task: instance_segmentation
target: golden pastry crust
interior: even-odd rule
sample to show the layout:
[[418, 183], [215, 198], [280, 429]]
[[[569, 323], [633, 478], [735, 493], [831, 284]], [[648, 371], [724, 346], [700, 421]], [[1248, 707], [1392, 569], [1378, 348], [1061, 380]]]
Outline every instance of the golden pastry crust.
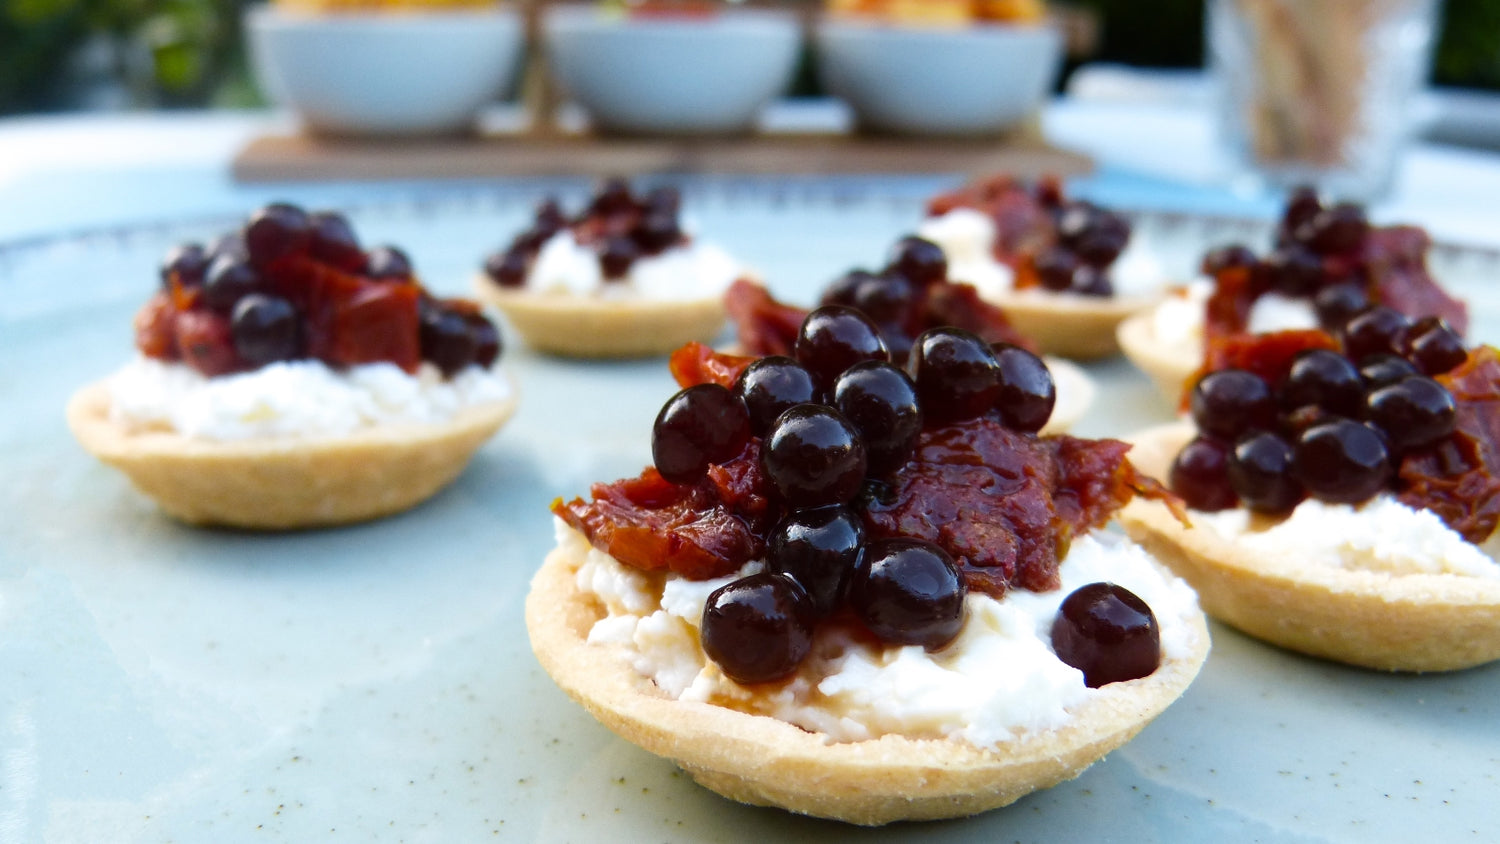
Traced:
[[[1262, 640], [1299, 652], [1374, 669], [1417, 672], [1458, 670], [1500, 659], [1500, 582], [1453, 574], [1394, 575], [1303, 563], [1294, 556], [1255, 555], [1210, 531], [1183, 527], [1160, 503], [1136, 499], [1118, 515], [1127, 533], [1197, 589], [1203, 609], [1210, 615]], [[1156, 427], [1133, 438], [1132, 462], [1144, 473], [1164, 477], [1174, 455], [1195, 432], [1190, 423]]]
[[995, 298], [992, 302], [1003, 308], [1012, 325], [1023, 335], [1034, 340], [1043, 353], [1078, 360], [1095, 360], [1114, 356], [1122, 351], [1117, 331], [1121, 323], [1133, 315], [1149, 311], [1159, 299], [1145, 296], [1110, 297], [1089, 297], [1026, 291]]
[[188, 523], [272, 530], [318, 527], [374, 519], [412, 507], [448, 484], [462, 471], [474, 451], [513, 415], [516, 399], [467, 408], [448, 423], [379, 426], [337, 437], [271, 437], [221, 442], [189, 438], [168, 430], [133, 431], [109, 419], [109, 392], [105, 382], [96, 382], [73, 394], [66, 411], [69, 426], [83, 447], [102, 461], [123, 471], [134, 485], [170, 515]]
[[1075, 712], [1075, 721], [1063, 729], [1032, 734], [994, 750], [982, 750], [957, 740], [915, 740], [895, 735], [859, 742], [827, 743], [819, 736], [782, 721], [710, 704], [672, 700], [636, 671], [619, 647], [587, 644], [587, 633], [606, 612], [596, 599], [576, 589], [576, 573], [583, 555], [556, 549], [533, 578], [526, 604], [527, 626], [535, 656], [560, 687], [615, 733], [647, 750], [675, 761], [702, 785], [732, 800], [865, 825], [967, 816], [1012, 803], [1028, 793], [1070, 779], [1134, 735], [1187, 689], [1206, 657], [1210, 639], [1201, 613], [1195, 617], [1196, 650], [1189, 658], [1167, 661], [1150, 677], [1103, 687]]
[[691, 341], [712, 342], [722, 330], [727, 316], [721, 296], [696, 300], [674, 301], [631, 299], [608, 299], [589, 296], [502, 289], [481, 275], [474, 284], [479, 297], [500, 309], [515, 330], [530, 347], [546, 353], [577, 358], [634, 358], [664, 355]]
[[1200, 343], [1193, 355], [1182, 355], [1179, 350], [1164, 345], [1156, 341], [1152, 324], [1153, 312], [1148, 310], [1128, 316], [1117, 327], [1116, 334], [1119, 347], [1131, 362], [1150, 377], [1160, 393], [1172, 407], [1176, 407], [1184, 394], [1189, 380], [1201, 365], [1203, 354]]

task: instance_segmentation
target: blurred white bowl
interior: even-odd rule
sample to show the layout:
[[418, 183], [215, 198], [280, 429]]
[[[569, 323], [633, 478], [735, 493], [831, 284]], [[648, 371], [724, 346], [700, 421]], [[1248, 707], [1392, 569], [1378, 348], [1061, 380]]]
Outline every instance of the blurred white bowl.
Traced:
[[262, 88], [275, 103], [295, 111], [312, 130], [340, 134], [430, 134], [461, 131], [470, 128], [479, 109], [506, 89], [518, 67], [523, 28], [516, 12], [495, 7], [426, 11], [341, 12], [325, 14], [297, 13], [262, 5], [246, 12], [252, 64]]
[[851, 106], [862, 129], [903, 134], [966, 135], [992, 134], [1010, 128], [1038, 107], [1055, 82], [1062, 56], [1062, 35], [1054, 28], [1042, 25], [971, 24], [962, 28], [906, 27], [857, 20], [825, 19], [819, 23], [816, 35], [819, 72], [826, 88]]
[[629, 17], [592, 6], [558, 6], [548, 11], [543, 27], [552, 74], [570, 96], [587, 110], [596, 129], [625, 133], [720, 134], [749, 131], [766, 103], [786, 89], [796, 65], [801, 31], [795, 14], [773, 10], [727, 9], [703, 18]]

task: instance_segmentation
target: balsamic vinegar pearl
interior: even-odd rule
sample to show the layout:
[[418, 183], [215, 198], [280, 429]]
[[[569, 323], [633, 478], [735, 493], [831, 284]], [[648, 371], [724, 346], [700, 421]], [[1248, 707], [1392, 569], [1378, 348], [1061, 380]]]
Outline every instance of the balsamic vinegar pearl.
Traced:
[[590, 213], [602, 216], [610, 216], [635, 210], [636, 206], [635, 199], [627, 181], [622, 178], [614, 177], [603, 182], [597, 190], [590, 206]]
[[855, 613], [875, 635], [885, 642], [902, 645], [919, 645], [929, 650], [937, 649], [951, 641], [962, 628], [966, 585], [957, 565], [949, 555], [936, 545], [918, 540], [897, 538], [874, 540], [866, 543], [863, 555], [853, 573], [848, 588], [848, 603]]
[[877, 324], [901, 323], [905, 320], [915, 300], [913, 285], [904, 276], [894, 273], [887, 273], [879, 276], [873, 276], [860, 282], [853, 291], [852, 306], [863, 313]]
[[513, 249], [494, 253], [487, 257], [484, 266], [484, 271], [489, 278], [501, 287], [518, 288], [524, 286], [529, 272], [530, 260], [524, 251]]
[[1248, 268], [1253, 267], [1257, 262], [1257, 258], [1254, 252], [1242, 244], [1231, 244], [1210, 250], [1204, 257], [1201, 264], [1201, 269], [1204, 274], [1210, 276], [1215, 276], [1224, 270], [1237, 267]]
[[1322, 255], [1340, 255], [1354, 252], [1362, 245], [1370, 228], [1363, 208], [1351, 203], [1341, 203], [1322, 210], [1306, 223], [1302, 236], [1312, 249]]
[[1324, 349], [1314, 349], [1300, 353], [1295, 357], [1278, 393], [1281, 406], [1287, 409], [1314, 406], [1333, 413], [1346, 416], [1358, 416], [1364, 402], [1365, 388], [1359, 372], [1349, 360], [1339, 353]]
[[1174, 460], [1168, 475], [1168, 486], [1193, 509], [1208, 512], [1223, 510], [1236, 506], [1237, 498], [1227, 477], [1228, 447], [1219, 441], [1199, 436], [1185, 445]]
[[761, 452], [762, 468], [790, 507], [799, 508], [846, 504], [859, 492], [867, 470], [866, 452], [853, 425], [834, 409], [822, 405], [802, 404], [787, 410], [774, 421], [767, 433]]
[[1303, 247], [1294, 244], [1278, 248], [1267, 257], [1264, 266], [1274, 290], [1288, 296], [1301, 297], [1312, 295], [1323, 277], [1322, 260], [1318, 255]]
[[903, 465], [912, 453], [922, 428], [922, 413], [918, 403], [916, 387], [905, 373], [887, 362], [867, 361], [848, 368], [836, 381], [832, 392], [833, 404], [859, 432], [867, 454], [868, 472], [883, 477]]
[[960, 421], [980, 416], [996, 405], [1001, 393], [998, 362], [988, 343], [975, 335], [955, 328], [929, 329], [918, 337], [914, 345], [909, 363], [924, 415], [935, 421], [943, 422]]
[[642, 252], [649, 255], [654, 255], [663, 252], [681, 239], [682, 233], [674, 214], [654, 211], [641, 217], [632, 231], [632, 236]]
[[1124, 251], [1130, 236], [1130, 226], [1122, 216], [1096, 207], [1090, 227], [1073, 242], [1073, 248], [1085, 263], [1096, 268], [1102, 268], [1110, 264]]
[[782, 574], [763, 572], [736, 580], [714, 591], [706, 602], [701, 624], [701, 642], [706, 655], [717, 664], [726, 676], [741, 684], [752, 684], [782, 679], [795, 671], [811, 650], [814, 615], [812, 603], [805, 590], [794, 580]]
[[1022, 348], [1007, 344], [997, 344], [992, 347], [998, 366], [999, 393], [996, 405], [1005, 424], [1015, 430], [1032, 433], [1040, 431], [1052, 414], [1056, 399], [1055, 383], [1044, 361], [1036, 355]]
[[245, 241], [251, 261], [257, 268], [264, 268], [284, 256], [305, 252], [312, 242], [312, 225], [306, 213], [298, 207], [283, 203], [275, 203], [258, 210], [251, 217], [245, 229]]
[[1266, 513], [1285, 513], [1293, 509], [1304, 498], [1304, 492], [1292, 473], [1293, 448], [1284, 440], [1270, 432], [1258, 432], [1240, 440], [1230, 454], [1227, 466], [1227, 476], [1236, 495], [1249, 509]]
[[794, 358], [807, 369], [820, 389], [828, 389], [842, 372], [857, 363], [869, 360], [888, 361], [889, 356], [875, 324], [867, 317], [853, 308], [836, 305], [826, 305], [808, 314], [801, 326], [794, 347]]
[[561, 208], [560, 204], [555, 197], [548, 197], [541, 201], [537, 206], [534, 212], [534, 229], [548, 232], [549, 237], [568, 225], [568, 220]]
[[260, 294], [249, 294], [240, 299], [233, 309], [231, 317], [231, 336], [237, 353], [247, 363], [256, 366], [297, 358], [300, 350], [299, 320], [297, 311], [291, 303], [279, 297]]
[[666, 480], [680, 484], [693, 483], [703, 477], [710, 463], [721, 463], [738, 455], [751, 435], [749, 417], [743, 402], [728, 389], [716, 384], [701, 384], [684, 389], [668, 400], [654, 422], [652, 437], [653, 463]]
[[1403, 340], [1403, 355], [1425, 374], [1431, 376], [1447, 373], [1467, 360], [1468, 354], [1462, 338], [1440, 317], [1426, 317], [1413, 324]]
[[477, 343], [466, 316], [458, 312], [440, 307], [434, 306], [425, 309], [419, 320], [419, 340], [422, 358], [434, 364], [445, 377], [450, 377], [474, 362], [477, 354]]
[[215, 259], [210, 265], [206, 273], [203, 290], [203, 300], [209, 307], [222, 312], [229, 312], [241, 298], [257, 291], [263, 286], [261, 276], [248, 261], [227, 254]]
[[1106, 270], [1087, 264], [1083, 264], [1075, 271], [1071, 292], [1085, 296], [1108, 297], [1113, 295], [1113, 285]]
[[1313, 305], [1319, 323], [1324, 329], [1335, 333], [1355, 315], [1370, 306], [1370, 299], [1365, 285], [1357, 281], [1343, 281], [1325, 287], [1315, 295]]
[[1369, 499], [1384, 487], [1390, 475], [1391, 467], [1386, 444], [1380, 435], [1365, 425], [1346, 419], [1338, 419], [1312, 427], [1302, 433], [1294, 447], [1293, 464], [1294, 474], [1310, 494], [1322, 500], [1339, 503], [1359, 503]]
[[485, 369], [492, 367], [502, 351], [502, 343], [497, 326], [490, 320], [481, 314], [476, 313], [466, 316], [475, 346], [474, 362]]
[[209, 256], [202, 246], [196, 243], [188, 243], [174, 247], [166, 254], [160, 269], [160, 276], [164, 290], [170, 288], [173, 277], [184, 287], [202, 285], [209, 262]]
[[1383, 431], [1396, 451], [1401, 452], [1432, 444], [1450, 435], [1454, 430], [1456, 418], [1456, 405], [1452, 394], [1435, 380], [1418, 374], [1371, 392], [1367, 399], [1367, 419]]
[[628, 275], [631, 267], [641, 255], [641, 251], [634, 240], [624, 235], [608, 239], [599, 255], [599, 260], [602, 276], [605, 281], [617, 281], [625, 279]]
[[1418, 374], [1416, 367], [1404, 358], [1393, 354], [1378, 354], [1361, 359], [1359, 366], [1359, 373], [1367, 391], [1374, 391]]
[[1286, 237], [1300, 233], [1306, 223], [1310, 222], [1323, 208], [1317, 192], [1309, 186], [1301, 186], [1294, 189], [1289, 195], [1280, 226], [1279, 236]]
[[941, 247], [931, 241], [909, 234], [897, 242], [891, 250], [889, 268], [903, 276], [919, 288], [924, 288], [932, 284], [946, 280], [948, 269], [947, 257]]
[[767, 561], [769, 570], [790, 576], [807, 591], [818, 616], [828, 616], [842, 604], [849, 578], [859, 558], [864, 540], [864, 528], [859, 518], [848, 507], [834, 506], [792, 511], [774, 530], [768, 540]]
[[832, 282], [826, 290], [821, 300], [820, 305], [841, 305], [854, 307], [856, 292], [863, 283], [876, 277], [873, 273], [863, 269], [852, 269], [844, 275]]
[[371, 249], [367, 255], [365, 275], [373, 279], [396, 281], [411, 279], [413, 273], [412, 264], [407, 254], [398, 247], [386, 245]]
[[1402, 349], [1402, 341], [1411, 325], [1409, 318], [1392, 308], [1376, 305], [1366, 309], [1347, 321], [1340, 332], [1345, 354], [1356, 361], [1374, 354], [1399, 354]]
[[365, 269], [366, 257], [348, 220], [340, 213], [329, 211], [319, 211], [307, 216], [311, 232], [309, 252], [314, 258], [346, 272], [357, 273]]
[[1052, 627], [1051, 634], [1053, 649], [1061, 661], [1083, 672], [1087, 687], [1096, 688], [1109, 684], [1149, 676], [1159, 667], [1161, 654], [1159, 625], [1150, 607], [1132, 592], [1116, 584], [1100, 582], [1080, 587], [1063, 600]]
[[249, 253], [245, 241], [243, 230], [235, 230], [224, 234], [215, 239], [209, 246], [207, 250], [207, 257], [210, 263], [222, 256], [229, 255], [243, 261], [248, 261]]
[[733, 391], [743, 402], [747, 410], [752, 432], [756, 435], [763, 435], [780, 414], [795, 405], [815, 401], [816, 391], [811, 375], [800, 365], [789, 357], [769, 356], [755, 361], [743, 370], [734, 383]]
[[1072, 250], [1058, 246], [1053, 246], [1040, 253], [1033, 261], [1033, 267], [1043, 288], [1056, 292], [1062, 292], [1072, 289], [1075, 275], [1081, 263]]
[[1251, 429], [1268, 429], [1274, 426], [1276, 415], [1276, 402], [1266, 382], [1254, 373], [1238, 369], [1225, 369], [1208, 373], [1197, 382], [1190, 395], [1191, 415], [1199, 430], [1230, 442]]

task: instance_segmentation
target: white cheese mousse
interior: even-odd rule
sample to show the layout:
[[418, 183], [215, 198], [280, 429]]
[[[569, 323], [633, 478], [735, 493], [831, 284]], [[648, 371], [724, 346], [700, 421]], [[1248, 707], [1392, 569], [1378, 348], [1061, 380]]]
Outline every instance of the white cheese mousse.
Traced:
[[424, 362], [415, 375], [387, 362], [336, 370], [314, 359], [269, 364], [253, 371], [209, 378], [184, 364], [139, 357], [108, 378], [110, 420], [130, 431], [169, 430], [197, 440], [231, 441], [267, 437], [339, 436], [374, 426], [407, 423], [440, 423], [450, 421], [461, 411], [482, 404], [505, 401], [513, 395], [510, 383], [500, 371], [472, 365], [446, 380], [434, 365]]
[[832, 623], [819, 624], [811, 654], [790, 680], [765, 687], [743, 686], [726, 677], [702, 652], [698, 630], [707, 598], [716, 589], [763, 566], [755, 561], [729, 577], [700, 581], [625, 567], [559, 520], [556, 524], [558, 547], [585, 559], [576, 576], [577, 589], [595, 597], [608, 611], [587, 636], [591, 644], [620, 646], [630, 655], [634, 669], [674, 699], [711, 703], [792, 723], [835, 742], [860, 741], [894, 733], [913, 738], [953, 738], [984, 749], [1014, 740], [1024, 732], [1057, 728], [1069, 722], [1071, 710], [1099, 691], [1087, 688], [1082, 672], [1059, 661], [1050, 644], [1050, 630], [1062, 600], [1082, 585], [1106, 580], [1125, 587], [1148, 603], [1159, 621], [1163, 661], [1190, 656], [1200, 644], [1192, 620], [1198, 613], [1196, 596], [1185, 583], [1164, 573], [1139, 546], [1111, 533], [1077, 537], [1060, 568], [1062, 588], [1044, 594], [1012, 589], [1002, 601], [974, 593], [966, 598], [966, 621], [956, 640], [932, 653], [918, 646], [881, 646]]
[[743, 267], [721, 247], [695, 239], [674, 246], [656, 255], [643, 256], [632, 262], [624, 278], [605, 281], [598, 254], [593, 248], [579, 244], [570, 230], [563, 229], [547, 240], [540, 249], [528, 274], [524, 289], [532, 293], [673, 302], [720, 298], [733, 281], [745, 274]]

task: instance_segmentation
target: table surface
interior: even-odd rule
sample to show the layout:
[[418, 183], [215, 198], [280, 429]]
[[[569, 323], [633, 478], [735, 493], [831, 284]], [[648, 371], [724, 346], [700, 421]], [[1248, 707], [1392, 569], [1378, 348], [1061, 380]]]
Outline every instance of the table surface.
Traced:
[[[192, 529], [173, 524], [70, 441], [60, 411], [70, 391], [116, 367], [128, 349], [128, 322], [163, 250], [178, 239], [205, 237], [273, 197], [349, 211], [367, 242], [401, 242], [439, 292], [461, 293], [479, 254], [503, 242], [544, 190], [578, 197], [584, 185], [568, 180], [235, 186], [226, 165], [239, 144], [283, 120], [272, 114], [220, 114], [0, 120], [0, 460], [8, 479], [0, 498], [0, 841], [525, 840], [719, 841], [931, 838], [935, 840], [1258, 840], [1262, 841], [1483, 840], [1499, 828], [1500, 670], [1493, 666], [1446, 676], [1393, 678], [1282, 653], [1215, 624], [1213, 654], [1195, 687], [1137, 739], [1074, 781], [975, 820], [866, 832], [723, 802], [670, 766], [611, 736], [552, 686], [528, 652], [520, 611], [528, 577], [551, 543], [546, 501], [640, 469], [653, 411], [672, 388], [661, 361], [579, 365], [507, 349], [504, 366], [520, 381], [524, 407], [452, 488], [416, 511], [369, 525], [279, 537]], [[876, 260], [893, 237], [910, 228], [938, 178], [832, 176], [794, 179], [696, 179], [686, 182], [687, 205], [704, 230], [760, 268], [778, 293], [801, 301], [841, 270]], [[1101, 168], [1075, 188], [1105, 203], [1194, 215], [1270, 215], [1276, 201], [1222, 188], [1204, 118], [1184, 108], [1057, 103], [1045, 115], [1049, 139], [1093, 154]], [[1378, 218], [1420, 221], [1448, 240], [1500, 246], [1500, 156], [1421, 145], [1407, 156], [1395, 193], [1374, 210]], [[1091, 365], [1105, 409], [1081, 428], [1088, 435], [1118, 434], [1167, 417], [1142, 376], [1117, 361]], [[1498, 264], [1492, 251], [1451, 255], [1452, 282], [1474, 301], [1479, 338], [1500, 340], [1500, 302], [1485, 289]], [[1198, 245], [1225, 230], [1197, 224], [1151, 229], [1172, 269], [1185, 272]], [[609, 414], [569, 412], [583, 394]]]

